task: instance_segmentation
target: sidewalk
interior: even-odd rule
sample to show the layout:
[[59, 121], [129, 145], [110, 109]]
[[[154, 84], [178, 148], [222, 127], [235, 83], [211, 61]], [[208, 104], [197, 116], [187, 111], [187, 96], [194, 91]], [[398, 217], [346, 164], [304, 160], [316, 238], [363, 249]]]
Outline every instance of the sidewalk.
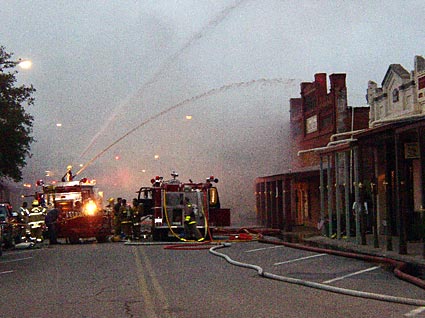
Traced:
[[419, 241], [415, 242], [407, 242], [407, 255], [399, 254], [399, 241], [398, 237], [392, 236], [392, 250], [387, 250], [387, 238], [383, 235], [378, 236], [378, 247], [374, 247], [374, 239], [372, 233], [366, 236], [367, 245], [357, 244], [355, 237], [337, 239], [333, 239], [323, 235], [317, 229], [300, 226], [293, 228], [291, 232], [281, 232], [281, 239], [286, 242], [290, 242], [310, 246], [358, 254], [369, 255], [376, 257], [381, 257], [398, 261], [404, 262], [411, 271], [415, 272], [418, 277], [425, 279], [425, 259], [423, 255], [424, 247], [424, 243]]
[[399, 254], [399, 244], [398, 237], [392, 237], [392, 243], [393, 251], [387, 250], [386, 236], [379, 236], [379, 247], [374, 247], [373, 236], [371, 235], [367, 235], [367, 245], [356, 244], [356, 237], [337, 239], [332, 239], [328, 237], [318, 235], [316, 236], [305, 237], [301, 240], [307, 243], [314, 243], [320, 245], [325, 245], [336, 248], [358, 252], [364, 254], [368, 254], [377, 256], [381, 256], [419, 265], [425, 266], [425, 259], [423, 256], [423, 242], [407, 242], [407, 255]]
[[315, 233], [302, 233], [300, 239], [299, 243], [307, 245], [319, 247], [327, 249], [338, 250], [353, 253], [382, 257], [404, 262], [412, 271], [416, 272], [416, 276], [425, 279], [425, 259], [423, 256], [423, 242], [407, 242], [407, 254], [399, 254], [399, 242], [398, 237], [392, 237], [392, 243], [393, 251], [387, 250], [386, 236], [379, 236], [379, 247], [374, 247], [374, 242], [373, 235], [367, 235], [367, 245], [356, 244], [356, 237], [334, 239]]

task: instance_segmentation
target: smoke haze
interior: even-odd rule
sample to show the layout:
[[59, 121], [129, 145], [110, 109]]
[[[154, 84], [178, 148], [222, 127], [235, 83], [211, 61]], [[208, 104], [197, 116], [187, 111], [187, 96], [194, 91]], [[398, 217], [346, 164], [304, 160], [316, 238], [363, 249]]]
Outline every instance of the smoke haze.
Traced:
[[107, 197], [123, 196], [130, 200], [140, 186], [149, 184], [149, 180], [157, 174], [168, 178], [172, 169], [178, 171], [181, 179], [200, 181], [211, 175], [218, 177], [222, 206], [232, 208], [235, 223], [252, 222], [255, 218], [254, 179], [259, 176], [281, 173], [288, 168], [288, 152], [293, 147], [289, 138], [289, 99], [299, 95], [301, 81], [312, 81], [315, 73], [347, 73], [348, 105], [364, 106], [367, 83], [370, 79], [380, 83], [390, 63], [399, 63], [411, 71], [414, 55], [424, 55], [423, 37], [425, 8], [412, 0], [400, 1], [315, 1], [311, 0], [291, 1], [271, 0], [263, 1], [199, 0], [93, 1], [49, 1], [2, 1], [0, 16], [3, 27], [0, 33], [0, 43], [17, 58], [31, 58], [34, 68], [18, 73], [19, 83], [32, 83], [37, 90], [36, 103], [29, 111], [35, 117], [33, 153], [24, 172], [24, 183], [32, 183], [48, 174], [59, 179], [69, 163], [74, 166], [74, 172], [84, 168], [80, 175], [95, 178]]

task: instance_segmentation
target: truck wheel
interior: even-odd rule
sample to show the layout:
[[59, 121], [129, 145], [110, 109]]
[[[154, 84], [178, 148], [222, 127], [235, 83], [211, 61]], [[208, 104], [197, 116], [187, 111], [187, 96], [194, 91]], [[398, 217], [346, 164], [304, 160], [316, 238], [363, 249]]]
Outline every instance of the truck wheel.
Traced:
[[13, 248], [15, 246], [13, 238], [10, 236], [8, 236], [4, 241], [4, 246], [6, 249]]
[[96, 239], [98, 243], [104, 243], [106, 242], [108, 237], [103, 235], [101, 236], [96, 236]]
[[153, 241], [160, 241], [160, 231], [156, 229], [155, 228], [152, 232], [152, 235]]
[[70, 244], [76, 244], [80, 243], [79, 237], [75, 235], [72, 235], [68, 237], [68, 240]]
[[167, 237], [168, 231], [169, 230], [158, 229], [154, 229], [152, 235], [154, 241], [165, 241]]

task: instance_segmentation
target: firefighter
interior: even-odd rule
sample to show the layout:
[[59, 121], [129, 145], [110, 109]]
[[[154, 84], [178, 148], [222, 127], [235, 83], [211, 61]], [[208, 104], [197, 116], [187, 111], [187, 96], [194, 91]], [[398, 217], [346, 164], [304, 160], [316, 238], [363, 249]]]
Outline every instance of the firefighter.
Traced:
[[114, 208], [115, 199], [112, 197], [111, 196], [108, 200], [108, 205], [105, 206], [105, 215], [108, 217], [109, 225], [111, 229], [113, 228], [113, 224]]
[[195, 218], [195, 213], [193, 204], [190, 202], [189, 198], [185, 197], [184, 214], [185, 215], [184, 226], [186, 239], [201, 241], [204, 240], [198, 228], [197, 229], [197, 224]]
[[106, 205], [105, 210], [106, 214], [109, 216], [113, 216], [114, 208], [115, 199], [112, 197], [111, 196], [108, 200], [108, 205]]
[[57, 221], [59, 214], [59, 210], [53, 206], [55, 205], [53, 203], [50, 210], [47, 213], [45, 217], [45, 222], [48, 228], [48, 233], [49, 241], [49, 245], [60, 244], [57, 240]]
[[112, 239], [112, 241], [117, 242], [121, 240], [121, 228], [120, 213], [119, 213], [121, 206], [122, 202], [122, 198], [120, 197], [117, 198], [117, 202], [113, 207], [113, 221], [114, 235]]
[[29, 210], [28, 209], [28, 204], [25, 200], [25, 202], [23, 202], [21, 207], [20, 208], [20, 217], [24, 223], [27, 223], [28, 221]]
[[130, 239], [132, 234], [132, 212], [130, 208], [127, 204], [127, 203], [126, 199], [122, 199], [121, 204], [121, 206], [119, 210], [119, 217], [121, 225], [121, 238], [124, 239]]
[[26, 232], [28, 224], [29, 212], [28, 208], [28, 204], [25, 200], [21, 205], [18, 215], [18, 229], [19, 229], [15, 240], [16, 244], [26, 240]]
[[30, 228], [30, 236], [31, 240], [33, 240], [37, 242], [42, 242], [44, 238], [43, 237], [43, 232], [45, 225], [44, 218], [43, 207], [41, 207], [38, 200], [33, 200], [32, 205], [32, 207], [29, 213], [28, 220], [28, 224]]
[[73, 181], [74, 176], [75, 177], [72, 173], [72, 167], [70, 164], [68, 167], [67, 165], [67, 170], [65, 174], [62, 178], [62, 182], [66, 182]]
[[133, 201], [132, 226], [133, 224], [132, 231], [132, 236], [134, 240], [136, 240], [140, 239], [141, 235], [141, 219], [143, 215], [144, 211], [143, 207], [143, 203], [139, 203], [138, 199], [134, 197]]

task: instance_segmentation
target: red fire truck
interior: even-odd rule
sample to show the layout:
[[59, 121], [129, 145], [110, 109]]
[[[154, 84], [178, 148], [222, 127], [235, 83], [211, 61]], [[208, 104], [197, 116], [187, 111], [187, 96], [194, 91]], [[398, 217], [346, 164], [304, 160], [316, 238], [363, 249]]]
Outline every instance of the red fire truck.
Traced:
[[85, 178], [78, 181], [57, 182], [50, 184], [40, 184], [44, 190], [38, 194], [39, 201], [44, 201], [48, 206], [53, 204], [60, 212], [57, 223], [58, 229], [58, 238], [65, 238], [71, 243], [78, 243], [80, 239], [95, 237], [98, 242], [105, 242], [112, 233], [111, 222], [111, 215], [108, 215], [102, 207], [102, 202], [96, 187], [95, 188], [96, 181]]
[[152, 215], [152, 236], [154, 241], [162, 241], [174, 238], [185, 240], [184, 225], [185, 218], [184, 203], [187, 198], [193, 206], [196, 223], [204, 239], [209, 239], [213, 227], [230, 226], [230, 209], [224, 209], [220, 207], [219, 197], [217, 188], [213, 184], [219, 181], [212, 176], [207, 178], [205, 182], [196, 183], [191, 180], [185, 183], [177, 179], [178, 173], [172, 171], [172, 179], [166, 181], [158, 176], [151, 180], [152, 187], [141, 187], [138, 192], [138, 201], [143, 204], [144, 209], [144, 213]]

